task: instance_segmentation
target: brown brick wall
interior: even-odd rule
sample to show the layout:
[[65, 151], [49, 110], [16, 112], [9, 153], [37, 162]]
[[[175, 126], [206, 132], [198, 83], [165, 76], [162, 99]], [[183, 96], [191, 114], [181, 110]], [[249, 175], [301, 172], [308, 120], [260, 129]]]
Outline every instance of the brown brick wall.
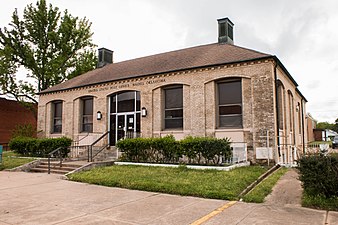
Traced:
[[29, 110], [15, 101], [2, 98], [0, 98], [0, 143], [8, 143], [11, 137], [13, 131], [17, 125], [30, 124], [34, 126], [36, 129], [37, 123], [34, 114]]

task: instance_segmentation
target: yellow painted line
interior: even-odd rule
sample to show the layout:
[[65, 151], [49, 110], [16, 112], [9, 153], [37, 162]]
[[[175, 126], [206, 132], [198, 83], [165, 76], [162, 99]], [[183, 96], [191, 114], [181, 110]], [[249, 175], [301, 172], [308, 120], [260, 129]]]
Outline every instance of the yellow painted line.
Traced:
[[230, 207], [236, 203], [238, 202], [236, 201], [231, 201], [226, 204], [215, 210], [205, 216], [190, 224], [191, 225], [199, 225], [205, 222], [213, 217], [217, 215], [226, 209]]

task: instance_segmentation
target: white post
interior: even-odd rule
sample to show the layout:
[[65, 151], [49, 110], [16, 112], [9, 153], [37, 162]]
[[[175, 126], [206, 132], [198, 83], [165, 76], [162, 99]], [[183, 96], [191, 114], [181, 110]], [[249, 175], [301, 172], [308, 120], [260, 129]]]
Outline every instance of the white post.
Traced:
[[270, 163], [270, 157], [269, 144], [269, 130], [267, 130], [267, 136], [266, 134], [267, 140], [267, 144], [268, 158], [268, 167]]

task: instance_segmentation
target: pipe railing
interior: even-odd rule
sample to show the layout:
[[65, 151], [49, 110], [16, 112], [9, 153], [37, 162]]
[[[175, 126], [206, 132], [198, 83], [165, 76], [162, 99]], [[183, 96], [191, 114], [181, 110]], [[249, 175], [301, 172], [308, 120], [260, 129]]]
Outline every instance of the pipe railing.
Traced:
[[59, 156], [58, 154], [60, 161], [60, 169], [62, 166], [62, 149], [64, 149], [64, 147], [59, 147], [48, 154], [48, 174], [50, 174], [50, 163], [51, 159], [54, 155], [54, 154], [58, 152]]
[[111, 132], [108, 131], [105, 133], [101, 136], [89, 146], [87, 147], [89, 148], [88, 151], [88, 162], [92, 162], [94, 157], [98, 155], [103, 149], [109, 145], [109, 141], [108, 144], [99, 150], [99, 152], [97, 152], [93, 157], [93, 146], [96, 144]]

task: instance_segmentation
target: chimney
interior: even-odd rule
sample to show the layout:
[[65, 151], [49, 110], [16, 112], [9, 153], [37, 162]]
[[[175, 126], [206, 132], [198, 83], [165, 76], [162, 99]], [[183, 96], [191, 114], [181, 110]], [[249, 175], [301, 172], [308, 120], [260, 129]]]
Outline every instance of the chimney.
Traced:
[[98, 50], [98, 63], [97, 67], [100, 68], [104, 67], [105, 65], [113, 63], [113, 51], [110, 50], [105, 48], [101, 48], [99, 49]]
[[229, 18], [221, 18], [223, 19], [218, 19], [218, 43], [223, 44], [234, 44], [233, 32], [233, 28], [234, 24], [231, 22]]

